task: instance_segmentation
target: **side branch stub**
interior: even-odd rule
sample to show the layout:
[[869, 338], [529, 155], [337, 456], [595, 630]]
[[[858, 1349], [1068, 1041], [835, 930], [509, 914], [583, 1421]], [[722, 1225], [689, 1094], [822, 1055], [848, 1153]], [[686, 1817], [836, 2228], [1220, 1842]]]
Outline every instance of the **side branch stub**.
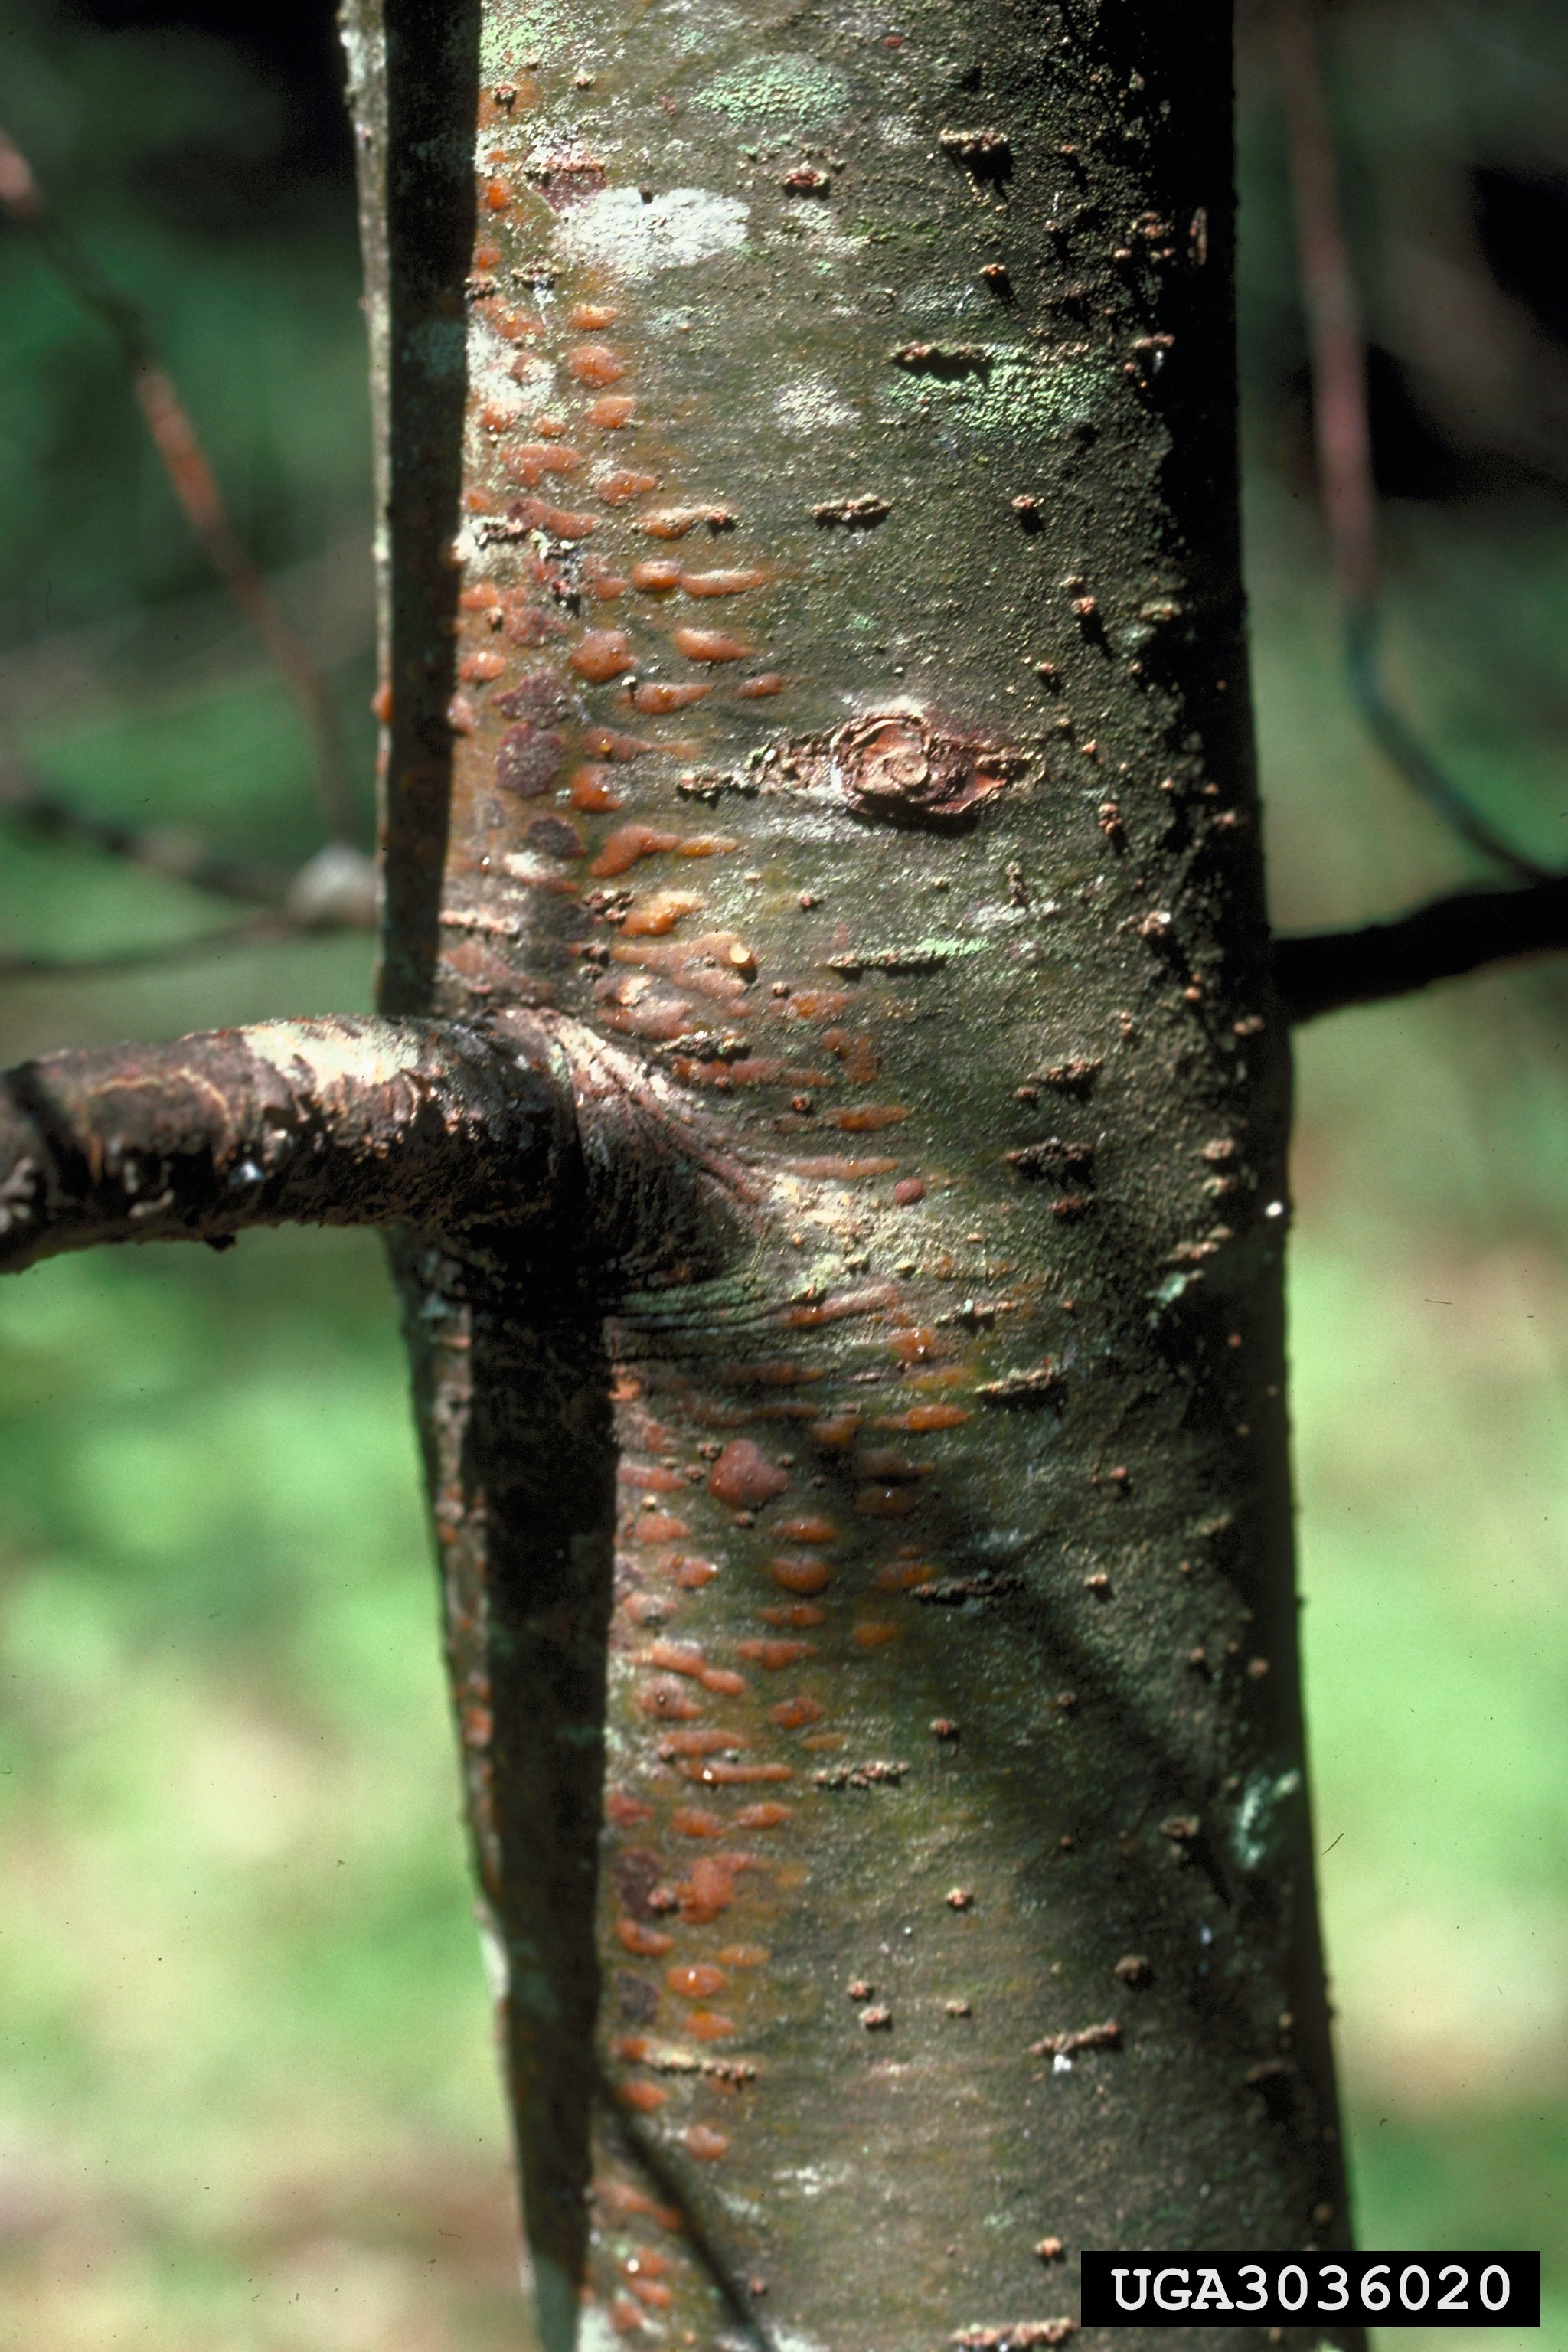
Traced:
[[532, 1225], [557, 1202], [577, 1147], [571, 1088], [546, 1037], [527, 1021], [479, 1024], [337, 1017], [195, 1034], [166, 1045], [63, 1054], [20, 1065], [0, 1079], [0, 1269], [16, 1270], [43, 1257], [103, 1242], [195, 1238], [220, 1245], [250, 1226], [286, 1223], [423, 1224], [469, 1235]]

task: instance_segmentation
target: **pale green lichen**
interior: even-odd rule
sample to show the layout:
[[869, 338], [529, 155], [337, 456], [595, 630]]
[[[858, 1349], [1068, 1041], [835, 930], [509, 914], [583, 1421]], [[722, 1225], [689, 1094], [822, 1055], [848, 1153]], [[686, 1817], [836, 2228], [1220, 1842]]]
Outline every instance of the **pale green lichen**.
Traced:
[[848, 102], [848, 88], [843, 78], [815, 58], [786, 54], [747, 61], [731, 68], [694, 94], [695, 105], [739, 121], [789, 120], [798, 122], [820, 121], [842, 112]]
[[1073, 360], [1052, 361], [1019, 348], [992, 348], [984, 365], [961, 375], [946, 377], [924, 371], [900, 373], [881, 388], [885, 415], [900, 421], [919, 413], [940, 415], [943, 421], [980, 435], [1055, 434], [1096, 418], [1104, 408], [1110, 381], [1103, 363]]
[[504, 8], [483, 13], [479, 40], [479, 68], [484, 79], [510, 78], [523, 70], [530, 60], [563, 47], [581, 23], [557, 0], [531, 0], [531, 5], [513, 10]]

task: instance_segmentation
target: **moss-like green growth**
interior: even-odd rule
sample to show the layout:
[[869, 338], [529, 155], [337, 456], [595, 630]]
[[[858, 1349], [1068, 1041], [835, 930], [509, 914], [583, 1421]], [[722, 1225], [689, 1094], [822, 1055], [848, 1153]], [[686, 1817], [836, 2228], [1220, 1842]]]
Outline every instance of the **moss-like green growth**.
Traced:
[[848, 88], [843, 78], [820, 61], [805, 56], [784, 55], [750, 60], [729, 68], [695, 94], [694, 104], [738, 121], [789, 121], [819, 123], [842, 113], [848, 101]]

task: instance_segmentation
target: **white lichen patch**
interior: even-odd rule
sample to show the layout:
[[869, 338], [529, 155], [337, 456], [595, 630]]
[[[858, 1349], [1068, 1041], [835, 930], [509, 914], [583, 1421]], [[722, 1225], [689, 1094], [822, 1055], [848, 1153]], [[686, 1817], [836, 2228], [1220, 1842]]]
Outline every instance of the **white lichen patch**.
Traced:
[[578, 2316], [576, 2344], [578, 2352], [624, 2352], [624, 2340], [617, 2333], [607, 2314], [595, 2304], [583, 2306]]
[[1249, 1777], [1237, 1805], [1232, 1826], [1232, 1850], [1240, 1867], [1248, 1873], [1256, 1871], [1267, 1860], [1277, 1838], [1279, 1811], [1300, 1794], [1303, 1786], [1301, 1771], [1293, 1768], [1277, 1777], [1261, 1769]]
[[483, 406], [506, 414], [512, 423], [539, 413], [547, 404], [555, 385], [555, 370], [551, 363], [500, 335], [481, 313], [471, 314], [467, 333], [467, 361], [470, 414]]
[[1053, 434], [1096, 419], [1105, 408], [1110, 380], [1102, 362], [1051, 359], [1019, 348], [994, 348], [985, 367], [948, 377], [926, 371], [900, 372], [882, 387], [883, 411], [891, 419], [904, 419], [922, 410], [964, 430], [984, 435]]
[[842, 429], [858, 423], [858, 412], [843, 398], [835, 385], [824, 374], [801, 375], [785, 383], [775, 394], [773, 407], [783, 429], [793, 436], [807, 437], [818, 432]]
[[556, 249], [566, 258], [600, 267], [625, 279], [643, 279], [665, 268], [691, 266], [744, 245], [749, 207], [741, 200], [697, 188], [678, 188], [645, 201], [636, 188], [605, 189], [586, 200], [562, 221], [556, 234]]
[[738, 121], [791, 121], [799, 123], [819, 123], [842, 113], [848, 103], [848, 86], [842, 77], [819, 60], [806, 56], [787, 53], [739, 63], [695, 92], [694, 104]]
[[264, 1024], [241, 1032], [249, 1050], [296, 1085], [302, 1079], [319, 1099], [357, 1101], [364, 1089], [392, 1086], [408, 1073], [407, 1044], [395, 1024], [344, 1018], [333, 1021]]

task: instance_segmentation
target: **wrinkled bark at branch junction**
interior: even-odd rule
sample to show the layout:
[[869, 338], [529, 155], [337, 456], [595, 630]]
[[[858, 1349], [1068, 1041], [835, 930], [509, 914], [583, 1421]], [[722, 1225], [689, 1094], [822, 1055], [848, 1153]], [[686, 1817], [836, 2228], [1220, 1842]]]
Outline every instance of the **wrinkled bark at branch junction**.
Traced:
[[[753, 1178], [707, 1250], [645, 1216], [618, 1265], [569, 1213], [500, 1263], [447, 1230], [397, 1245], [447, 1595], [448, 1643], [543, 2342], [865, 2346], [1058, 2339], [1082, 2247], [1341, 2243], [1347, 2227], [1315, 1917], [1291, 1579], [1280, 1315], [1288, 1057], [1263, 922], [1237, 551], [1228, 12], [1222, 7], [914, 5], [892, 27], [854, 11], [350, 1], [344, 16], [359, 133], [381, 432], [387, 1013], [447, 1020], [528, 1006], [633, 1054]], [[1217, 2324], [1184, 2339], [1230, 2352], [1256, 2333]]]

